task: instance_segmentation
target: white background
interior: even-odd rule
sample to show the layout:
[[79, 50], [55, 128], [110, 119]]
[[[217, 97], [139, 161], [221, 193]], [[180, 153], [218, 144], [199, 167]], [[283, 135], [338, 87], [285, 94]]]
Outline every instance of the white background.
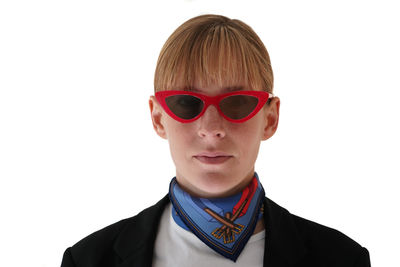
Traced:
[[281, 98], [280, 124], [276, 135], [262, 145], [256, 168], [269, 197], [295, 214], [338, 229], [369, 249], [373, 266], [395, 266], [398, 258], [400, 233], [399, 204], [399, 125], [400, 69], [399, 10], [393, 1], [231, 1], [71, 1], [0, 1], [0, 266], [60, 266], [63, 251], [88, 234], [123, 218], [129, 217], [155, 202], [167, 193], [169, 181], [175, 174], [167, 143], [153, 132], [148, 109], [148, 99], [153, 91], [153, 75], [158, 54], [164, 42], [176, 27], [193, 16], [208, 13], [216, 13], [243, 20], [257, 32], [269, 50], [275, 75], [275, 94]]

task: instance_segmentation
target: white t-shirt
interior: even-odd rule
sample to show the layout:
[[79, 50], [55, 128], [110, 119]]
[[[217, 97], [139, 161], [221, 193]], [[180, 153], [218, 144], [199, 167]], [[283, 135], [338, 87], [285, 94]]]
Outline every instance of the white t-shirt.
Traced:
[[219, 267], [240, 266], [252, 267], [253, 266], [263, 266], [265, 230], [262, 231], [252, 236], [241, 253], [236, 262], [226, 258], [217, 253], [206, 245], [191, 232], [184, 229], [176, 224], [171, 214], [172, 204], [169, 202], [162, 215], [154, 248], [153, 263], [153, 267], [178, 267], [182, 266], [199, 267], [211, 267], [215, 266]]

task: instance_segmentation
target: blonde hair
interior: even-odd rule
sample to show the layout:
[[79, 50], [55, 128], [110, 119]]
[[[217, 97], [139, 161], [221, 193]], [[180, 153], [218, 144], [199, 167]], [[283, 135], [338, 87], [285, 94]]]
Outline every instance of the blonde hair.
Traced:
[[155, 92], [166, 90], [189, 90], [196, 81], [205, 85], [214, 83], [220, 86], [227, 83], [234, 85], [244, 82], [243, 86], [247, 86], [254, 90], [263, 90], [272, 93], [273, 89], [273, 75], [269, 55], [263, 43], [254, 31], [246, 24], [239, 20], [233, 19], [218, 15], [201, 15], [188, 20], [175, 30], [161, 49], [155, 72], [154, 85]]

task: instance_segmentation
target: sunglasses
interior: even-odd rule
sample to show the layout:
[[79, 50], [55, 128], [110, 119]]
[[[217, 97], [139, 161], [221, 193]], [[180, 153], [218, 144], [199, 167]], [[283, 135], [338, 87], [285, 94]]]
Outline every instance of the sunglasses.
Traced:
[[155, 93], [156, 98], [167, 114], [179, 122], [186, 123], [193, 122], [203, 115], [209, 105], [214, 105], [220, 114], [228, 121], [238, 123], [246, 121], [253, 117], [273, 95], [264, 91], [237, 91], [214, 96], [213, 97], [189, 91], [173, 91], [160, 91]]

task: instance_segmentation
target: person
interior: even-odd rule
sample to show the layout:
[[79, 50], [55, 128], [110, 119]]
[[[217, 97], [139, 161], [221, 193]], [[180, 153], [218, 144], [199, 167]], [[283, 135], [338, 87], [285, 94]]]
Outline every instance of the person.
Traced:
[[268, 53], [263, 43], [254, 31], [242, 21], [218, 15], [201, 15], [188, 20], [175, 30], [163, 46], [156, 67], [154, 83], [155, 95], [150, 97], [149, 106], [154, 130], [160, 137], [168, 140], [172, 158], [176, 168], [176, 174], [170, 184], [168, 194], [157, 203], [134, 216], [111, 225], [88, 236], [66, 250], [63, 256], [61, 267], [162, 266], [305, 266], [309, 267], [318, 266], [370, 266], [368, 250], [338, 231], [294, 215], [265, 196], [263, 188], [254, 167], [261, 142], [270, 138], [276, 131], [279, 119], [280, 99], [273, 94], [273, 74]]

